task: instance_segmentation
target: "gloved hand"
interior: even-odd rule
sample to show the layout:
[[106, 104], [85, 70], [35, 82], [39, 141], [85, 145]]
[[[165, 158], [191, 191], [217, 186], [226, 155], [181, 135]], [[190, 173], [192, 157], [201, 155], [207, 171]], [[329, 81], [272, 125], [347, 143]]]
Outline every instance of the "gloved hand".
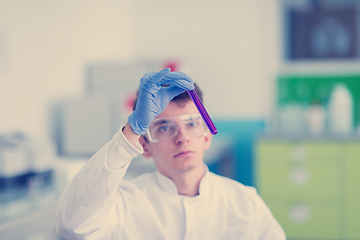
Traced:
[[[136, 107], [133, 113], [128, 117], [128, 121], [134, 132], [139, 135], [145, 134], [154, 118], [158, 116], [166, 107], [173, 98], [187, 90], [194, 90], [194, 82], [188, 75], [182, 72], [171, 72], [170, 67], [161, 71], [157, 72], [146, 73], [140, 80], [140, 84]], [[171, 85], [167, 87], [163, 87], [162, 85]]]

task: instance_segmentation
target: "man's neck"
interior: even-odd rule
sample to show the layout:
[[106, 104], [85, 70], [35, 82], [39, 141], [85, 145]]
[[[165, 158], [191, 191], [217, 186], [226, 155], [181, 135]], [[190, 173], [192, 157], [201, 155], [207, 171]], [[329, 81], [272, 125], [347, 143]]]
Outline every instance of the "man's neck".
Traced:
[[205, 169], [203, 165], [200, 166], [190, 171], [188, 171], [180, 173], [172, 174], [172, 176], [168, 176], [175, 184], [177, 188], [180, 195], [190, 196], [194, 196], [199, 195], [199, 190], [200, 182], [203, 177], [205, 174]]

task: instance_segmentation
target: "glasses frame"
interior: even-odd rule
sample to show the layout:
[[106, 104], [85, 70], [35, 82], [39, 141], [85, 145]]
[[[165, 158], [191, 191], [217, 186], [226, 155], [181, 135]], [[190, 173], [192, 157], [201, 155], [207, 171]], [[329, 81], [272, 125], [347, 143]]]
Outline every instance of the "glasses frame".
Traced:
[[194, 113], [190, 114], [184, 114], [173, 116], [155, 119], [152, 122], [147, 130], [146, 134], [147, 138], [150, 142], [159, 142], [165, 140], [171, 139], [177, 135], [181, 127], [182, 126], [178, 126], [178, 128], [174, 135], [172, 137], [165, 139], [161, 140], [155, 139], [151, 136], [150, 127], [152, 123], [165, 119], [169, 119], [170, 117], [173, 121], [173, 122], [177, 123], [179, 121], [175, 121], [175, 118], [178, 118], [182, 116], [188, 116], [190, 117], [185, 120], [180, 120], [183, 121], [187, 121], [193, 119], [201, 119], [204, 126], [205, 132], [203, 136], [205, 136], [210, 133], [208, 128], [207, 127], [205, 122], [200, 113]]

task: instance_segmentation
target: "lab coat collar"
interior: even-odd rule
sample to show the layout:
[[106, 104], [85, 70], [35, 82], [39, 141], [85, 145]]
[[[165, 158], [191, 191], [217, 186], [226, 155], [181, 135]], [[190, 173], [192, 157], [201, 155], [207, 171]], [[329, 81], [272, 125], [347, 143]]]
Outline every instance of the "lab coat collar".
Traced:
[[[179, 194], [178, 194], [178, 190], [174, 182], [169, 178], [159, 172], [156, 172], [157, 178], [158, 183], [163, 190], [171, 194], [172, 194], [181, 195]], [[210, 181], [209, 176], [210, 175], [209, 170], [206, 164], [204, 164], [205, 172], [204, 176], [203, 177], [200, 182], [199, 189], [199, 195], [190, 198], [200, 198], [204, 197], [209, 194], [211, 189], [211, 184], [208, 182]], [[186, 197], [188, 196], [184, 196], [182, 197]]]

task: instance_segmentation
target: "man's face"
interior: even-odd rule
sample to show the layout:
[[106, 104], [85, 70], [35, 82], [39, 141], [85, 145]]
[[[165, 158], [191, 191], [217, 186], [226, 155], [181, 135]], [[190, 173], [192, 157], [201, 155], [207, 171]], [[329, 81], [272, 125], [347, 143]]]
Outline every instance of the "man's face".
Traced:
[[[144, 148], [144, 157], [153, 157], [155, 163], [160, 173], [170, 177], [173, 174], [186, 172], [194, 169], [203, 167], [203, 161], [204, 151], [210, 147], [212, 136], [210, 133], [199, 137], [193, 137], [189, 135], [185, 129], [181, 127], [176, 135], [168, 139], [156, 142], [150, 142], [146, 143], [142, 138], [141, 143]], [[178, 103], [176, 102], [170, 102], [165, 109], [156, 119], [181, 115], [186, 114], [198, 113], [198, 110], [192, 101]]]

